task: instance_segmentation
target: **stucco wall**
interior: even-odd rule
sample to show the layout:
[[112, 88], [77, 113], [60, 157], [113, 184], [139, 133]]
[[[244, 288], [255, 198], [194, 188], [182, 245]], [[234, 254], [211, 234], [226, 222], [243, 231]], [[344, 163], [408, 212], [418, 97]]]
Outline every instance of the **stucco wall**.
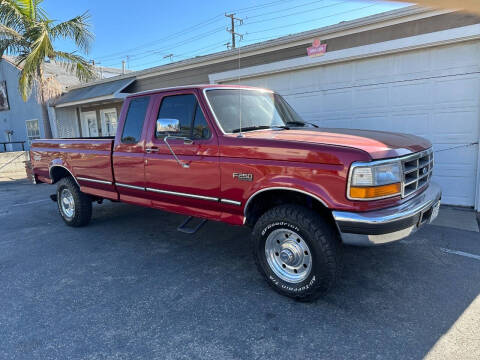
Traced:
[[[0, 111], [0, 142], [9, 141], [4, 130], [14, 130], [12, 141], [27, 141], [27, 134], [25, 120], [39, 119], [39, 123], [41, 138], [44, 134], [40, 105], [37, 103], [34, 93], [25, 103], [22, 99], [18, 90], [18, 83], [19, 69], [4, 60], [0, 60], [0, 81], [6, 81], [7, 91], [10, 110]], [[3, 147], [0, 147], [0, 152], [3, 151]], [[19, 150], [16, 146], [14, 150]], [[28, 142], [25, 147], [28, 148]]]

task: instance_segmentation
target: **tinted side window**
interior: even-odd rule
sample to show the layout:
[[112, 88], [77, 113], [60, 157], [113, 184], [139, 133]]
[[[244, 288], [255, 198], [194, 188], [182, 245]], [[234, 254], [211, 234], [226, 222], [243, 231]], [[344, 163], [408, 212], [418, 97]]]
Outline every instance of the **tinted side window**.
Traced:
[[138, 143], [140, 139], [145, 118], [149, 103], [150, 97], [141, 97], [139, 98], [131, 99], [125, 121], [121, 139], [122, 143], [128, 143], [133, 144]]
[[207, 122], [201, 109], [199, 104], [197, 102], [193, 131], [193, 139], [206, 139], [210, 138], [210, 130], [208, 126]]
[[193, 118], [196, 105], [196, 97], [192, 94], [185, 95], [177, 95], [165, 97], [162, 101], [157, 119], [177, 119], [180, 123], [180, 133], [176, 134], [177, 136], [191, 137], [192, 123]]

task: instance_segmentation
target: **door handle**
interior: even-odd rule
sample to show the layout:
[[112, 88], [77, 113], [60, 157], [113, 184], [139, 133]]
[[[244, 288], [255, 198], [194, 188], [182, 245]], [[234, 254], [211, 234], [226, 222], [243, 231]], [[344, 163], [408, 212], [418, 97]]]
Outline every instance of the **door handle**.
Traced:
[[159, 151], [160, 150], [156, 147], [150, 147], [145, 149], [146, 153], [150, 154], [151, 153], [158, 153]]

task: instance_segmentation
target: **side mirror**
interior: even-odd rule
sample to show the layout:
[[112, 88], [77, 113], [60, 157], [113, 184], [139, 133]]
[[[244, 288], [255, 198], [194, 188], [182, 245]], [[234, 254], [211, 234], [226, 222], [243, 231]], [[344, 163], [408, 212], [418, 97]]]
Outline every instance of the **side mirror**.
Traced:
[[161, 119], [157, 119], [156, 126], [156, 133], [157, 137], [164, 135], [176, 134], [180, 133], [180, 122], [178, 119], [162, 118]]

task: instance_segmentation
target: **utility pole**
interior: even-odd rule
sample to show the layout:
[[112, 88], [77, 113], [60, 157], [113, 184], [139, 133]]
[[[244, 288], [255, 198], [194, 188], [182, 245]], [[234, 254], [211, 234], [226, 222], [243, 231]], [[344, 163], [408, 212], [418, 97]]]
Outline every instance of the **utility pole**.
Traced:
[[231, 27], [230, 29], [226, 28], [227, 32], [231, 33], [232, 38], [231, 47], [233, 50], [236, 46], [236, 36], [239, 36], [241, 40], [242, 38], [243, 40], [243, 34], [236, 33], [235, 30], [235, 21], [238, 21], [239, 25], [242, 25], [243, 23], [243, 19], [237, 18], [235, 17], [235, 13], [230, 13], [232, 14], [225, 14], [225, 17], [229, 17], [231, 20]]

